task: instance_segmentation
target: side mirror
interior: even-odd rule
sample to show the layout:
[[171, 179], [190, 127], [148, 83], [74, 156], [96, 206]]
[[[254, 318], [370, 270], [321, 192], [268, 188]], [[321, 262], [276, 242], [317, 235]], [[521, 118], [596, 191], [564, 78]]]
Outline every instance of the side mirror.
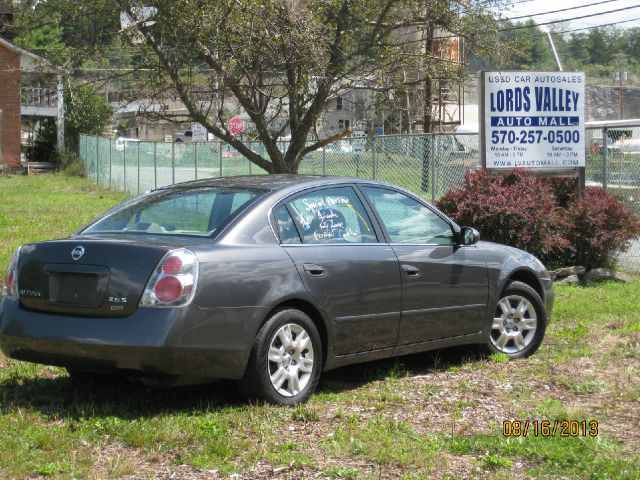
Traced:
[[480, 239], [480, 233], [476, 229], [469, 227], [462, 227], [460, 233], [461, 241], [462, 239], [461, 245], [473, 245], [477, 243]]

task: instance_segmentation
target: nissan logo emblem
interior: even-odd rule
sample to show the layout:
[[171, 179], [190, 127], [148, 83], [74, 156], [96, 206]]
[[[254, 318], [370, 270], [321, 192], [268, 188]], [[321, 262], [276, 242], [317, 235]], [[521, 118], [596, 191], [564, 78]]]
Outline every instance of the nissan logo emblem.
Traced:
[[85, 252], [85, 248], [82, 246], [77, 246], [72, 250], [71, 255], [73, 259], [74, 260], [78, 260], [83, 256]]

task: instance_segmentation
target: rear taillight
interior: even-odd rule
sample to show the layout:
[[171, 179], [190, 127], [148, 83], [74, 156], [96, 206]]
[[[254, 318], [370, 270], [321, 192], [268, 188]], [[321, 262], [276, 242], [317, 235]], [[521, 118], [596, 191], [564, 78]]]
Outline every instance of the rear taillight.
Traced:
[[13, 299], [18, 299], [18, 277], [17, 273], [18, 267], [18, 260], [20, 252], [20, 247], [15, 250], [9, 262], [3, 285], [2, 296]]
[[188, 304], [192, 299], [194, 294], [198, 276], [198, 262], [194, 253], [186, 249], [176, 249], [168, 252], [158, 264], [149, 280], [141, 299], [139, 306], [150, 307], [181, 306]]

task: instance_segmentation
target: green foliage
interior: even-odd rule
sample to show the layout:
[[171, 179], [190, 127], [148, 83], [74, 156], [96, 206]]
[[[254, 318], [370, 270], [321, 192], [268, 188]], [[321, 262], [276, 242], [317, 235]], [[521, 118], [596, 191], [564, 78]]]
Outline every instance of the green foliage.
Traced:
[[295, 421], [305, 422], [314, 422], [319, 420], [319, 417], [316, 411], [306, 405], [298, 405], [292, 409], [291, 419]]
[[[591, 29], [587, 31], [579, 31], [566, 34], [552, 32], [553, 39], [561, 61], [565, 69], [584, 71], [591, 77], [611, 80], [613, 75], [620, 67], [616, 54], [626, 55], [624, 70], [634, 73], [640, 72], [640, 27], [623, 29], [612, 26]], [[504, 56], [502, 64], [496, 66], [518, 69], [547, 70], [556, 70], [557, 67], [547, 35], [536, 24], [533, 20], [511, 23], [506, 21], [501, 27], [505, 29], [501, 34], [501, 39], [507, 46], [508, 54]]]
[[[506, 356], [467, 360], [455, 375], [449, 365], [460, 362], [460, 350], [441, 351], [439, 373], [428, 368], [432, 354], [403, 357], [401, 369], [395, 361], [383, 361], [326, 372], [318, 393], [305, 405], [293, 409], [262, 405], [248, 405], [234, 396], [230, 384], [163, 390], [146, 388], [122, 381], [71, 382], [63, 369], [10, 360], [0, 354], [0, 478], [87, 478], [152, 477], [160, 472], [178, 477], [191, 475], [187, 468], [217, 469], [225, 479], [236, 472], [250, 477], [409, 478], [558, 478], [605, 480], [635, 480], [640, 478], [640, 459], [633, 436], [615, 427], [637, 417], [639, 392], [635, 374], [640, 355], [637, 321], [640, 316], [640, 280], [628, 284], [602, 283], [592, 287], [558, 286], [553, 320], [548, 329], [550, 342], [534, 357], [505, 365]], [[0, 177], [0, 279], [10, 253], [18, 244], [66, 235], [125, 197], [102, 189], [86, 180], [54, 175]], [[595, 419], [604, 423], [598, 437], [504, 438], [500, 423], [513, 415], [521, 419]], [[403, 403], [386, 403], [380, 411], [374, 409], [372, 390], [379, 391], [378, 399], [394, 393]], [[583, 323], [576, 339], [560, 333]], [[194, 476], [217, 476], [213, 472], [193, 471]], [[581, 359], [570, 356], [584, 346]], [[455, 383], [461, 376], [469, 384]]]
[[59, 170], [65, 175], [71, 177], [86, 177], [86, 172], [85, 163], [78, 153], [69, 150], [64, 153], [61, 157], [59, 164]]
[[40, 127], [36, 135], [33, 146], [31, 146], [27, 154], [29, 160], [36, 162], [48, 162], [57, 163], [60, 158], [59, 152], [57, 150], [57, 128], [54, 120], [50, 118], [47, 118], [40, 123]]
[[506, 354], [498, 353], [492, 353], [489, 358], [491, 362], [496, 363], [507, 363], [510, 361], [508, 356]]
[[66, 114], [65, 119], [65, 130], [67, 146], [75, 151], [77, 150], [80, 133], [95, 135], [101, 135], [109, 124], [113, 112], [111, 107], [103, 95], [90, 85], [74, 85], [65, 89]]
[[485, 470], [495, 470], [501, 468], [507, 468], [512, 466], [514, 462], [508, 458], [493, 454], [487, 454], [482, 457], [482, 465]]
[[[487, 39], [484, 26], [495, 14], [492, 9], [501, 0], [467, 0], [463, 12], [458, 3], [444, 0], [425, 1], [350, 0], [290, 2], [280, 0], [215, 2], [196, 0], [160, 0], [150, 3], [157, 9], [151, 26], [141, 21], [123, 30], [118, 23], [120, 11], [134, 18], [141, 3], [136, 0], [121, 0], [115, 4], [108, 0], [47, 0], [22, 7], [22, 35], [27, 39], [30, 28], [40, 28], [42, 18], [55, 18], [61, 29], [54, 32], [69, 50], [65, 61], [55, 62], [66, 67], [103, 65], [136, 70], [134, 75], [120, 75], [117, 83], [132, 96], [141, 96], [153, 103], [166, 105], [179, 98], [185, 106], [190, 120], [204, 125], [213, 135], [227, 142], [257, 166], [270, 173], [296, 173], [305, 154], [320, 149], [323, 144], [350, 133], [348, 128], [319, 139], [315, 128], [328, 99], [358, 84], [372, 83], [385, 94], [387, 105], [394, 102], [388, 92], [395, 92], [395, 97], [416, 96], [424, 90], [421, 84], [425, 78], [460, 80], [466, 73], [459, 65], [437, 55], [423, 55], [426, 31], [446, 31], [465, 38], [465, 50], [491, 51], [496, 44], [495, 34]], [[242, 110], [249, 115], [257, 136], [265, 148], [258, 152], [248, 147], [225, 128], [230, 117], [239, 114]], [[371, 117], [375, 100], [366, 99], [357, 117]], [[287, 129], [292, 135], [286, 153], [280, 150], [277, 140]], [[308, 137], [316, 137], [310, 146], [306, 142]]]
[[[29, 50], [39, 54], [53, 62], [65, 62], [68, 58], [70, 52], [63, 40], [64, 30], [60, 23], [60, 15], [53, 13], [49, 14], [46, 23], [42, 23], [41, 20], [37, 23], [27, 17], [35, 12], [31, 10], [26, 10], [18, 9], [17, 22], [18, 34], [14, 40], [15, 44]], [[29, 28], [21, 28], [22, 26], [28, 24]]]
[[547, 38], [542, 31], [538, 28], [533, 20], [528, 21], [511, 25], [517, 29], [504, 31], [501, 36], [504, 41], [511, 45], [512, 49], [511, 54], [506, 57], [506, 66], [511, 68], [526, 69], [555, 69], [555, 62], [552, 51], [548, 43]]
[[109, 0], [97, 0], [91, 5], [73, 0], [49, 0], [37, 1], [14, 1], [15, 17], [16, 44], [33, 51], [49, 60], [53, 65], [62, 66], [66, 68], [82, 66], [87, 61], [100, 57], [101, 45], [111, 43], [115, 33], [119, 28], [119, 16], [114, 8], [114, 3]]
[[[0, 177], [0, 279], [4, 279], [4, 272], [12, 252], [21, 244], [53, 238], [65, 237], [99, 214], [126, 198], [125, 194], [113, 192], [93, 186], [83, 179], [66, 177], [61, 175], [41, 175], [37, 176], [11, 176]], [[75, 208], [79, 204], [83, 208]]]

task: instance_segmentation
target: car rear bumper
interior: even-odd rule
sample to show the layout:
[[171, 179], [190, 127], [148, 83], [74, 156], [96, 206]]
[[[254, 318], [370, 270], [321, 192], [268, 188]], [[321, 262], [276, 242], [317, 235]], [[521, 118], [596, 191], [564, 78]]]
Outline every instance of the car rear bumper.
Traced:
[[181, 308], [138, 308], [134, 314], [120, 318], [84, 317], [55, 314], [25, 310], [18, 302], [5, 299], [0, 305], [0, 348], [9, 358], [81, 370], [105, 372], [122, 370], [148, 375], [166, 375], [204, 377], [215, 379], [237, 379], [243, 376], [257, 329], [268, 312], [265, 306], [227, 309], [203, 309], [194, 304]]

